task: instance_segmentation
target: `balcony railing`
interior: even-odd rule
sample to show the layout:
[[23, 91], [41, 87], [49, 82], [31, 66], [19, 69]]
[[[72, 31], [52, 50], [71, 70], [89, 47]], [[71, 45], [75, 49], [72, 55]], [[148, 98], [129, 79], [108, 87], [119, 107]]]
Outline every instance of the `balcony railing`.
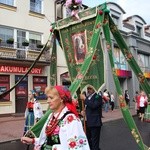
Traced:
[[[35, 60], [38, 56], [41, 50], [41, 48], [36, 48], [35, 44], [33, 47], [33, 43], [31, 46], [19, 46], [19, 48], [17, 48], [18, 43], [17, 45], [17, 43], [12, 44], [8, 44], [5, 42], [1, 42], [0, 45], [0, 58], [15, 59], [31, 60]], [[50, 61], [50, 55], [49, 51], [45, 51], [40, 58], [39, 61], [46, 61], [44, 62]]]

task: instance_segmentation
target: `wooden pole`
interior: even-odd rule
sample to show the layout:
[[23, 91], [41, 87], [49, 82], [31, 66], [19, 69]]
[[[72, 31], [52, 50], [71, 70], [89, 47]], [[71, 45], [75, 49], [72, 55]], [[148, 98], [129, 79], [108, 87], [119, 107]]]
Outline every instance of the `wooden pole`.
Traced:
[[85, 121], [86, 117], [85, 110], [83, 99], [82, 102], [82, 110], [84, 113], [83, 117], [83, 121], [84, 131], [86, 135], [86, 119]]

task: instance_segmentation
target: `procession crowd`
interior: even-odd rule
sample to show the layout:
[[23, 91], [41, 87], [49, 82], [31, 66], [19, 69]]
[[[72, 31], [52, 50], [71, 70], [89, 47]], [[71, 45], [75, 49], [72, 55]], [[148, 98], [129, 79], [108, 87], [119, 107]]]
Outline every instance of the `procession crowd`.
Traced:
[[[115, 98], [112, 92], [110, 92], [106, 89], [102, 92], [96, 93], [92, 86], [87, 87], [86, 91], [82, 92], [79, 97], [80, 101], [82, 101], [83, 107], [82, 111], [79, 111], [78, 106], [79, 108], [78, 102], [73, 100], [70, 92], [68, 88], [65, 86], [58, 85], [60, 86], [48, 87], [45, 90], [45, 92], [50, 109], [52, 111], [44, 124], [39, 137], [35, 137], [33, 138], [26, 136], [31, 127], [37, 123], [43, 115], [42, 107], [36, 98], [36, 93], [34, 90], [29, 92], [29, 100], [27, 104], [25, 115], [26, 119], [25, 124], [23, 136], [21, 139], [22, 142], [28, 144], [34, 144], [34, 150], [65, 150], [69, 149], [88, 150], [100, 150], [100, 135], [101, 131], [103, 114], [102, 113], [103, 108], [106, 113], [109, 111], [114, 111], [115, 103]], [[148, 99], [144, 91], [139, 92], [141, 93], [136, 92], [134, 99], [135, 105], [135, 109], [139, 118], [142, 122], [145, 121], [150, 122], [149, 109], [149, 104]], [[125, 102], [126, 100], [127, 107], [130, 107], [130, 97], [127, 89], [124, 94]]]

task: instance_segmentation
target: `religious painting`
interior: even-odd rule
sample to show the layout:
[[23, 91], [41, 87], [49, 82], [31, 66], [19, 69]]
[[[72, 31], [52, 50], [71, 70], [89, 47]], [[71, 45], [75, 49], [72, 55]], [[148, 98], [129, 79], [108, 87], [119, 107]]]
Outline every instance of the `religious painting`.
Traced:
[[72, 35], [72, 40], [73, 44], [74, 54], [75, 60], [77, 64], [83, 63], [83, 61], [84, 61], [87, 50], [87, 44], [86, 31], [78, 33]]

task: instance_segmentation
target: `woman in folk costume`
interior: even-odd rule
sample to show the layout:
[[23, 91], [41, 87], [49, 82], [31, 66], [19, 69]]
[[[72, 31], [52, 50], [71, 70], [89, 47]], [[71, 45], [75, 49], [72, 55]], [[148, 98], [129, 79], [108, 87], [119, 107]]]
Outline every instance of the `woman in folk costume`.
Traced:
[[70, 92], [67, 87], [63, 86], [53, 86], [55, 87], [46, 88], [45, 92], [47, 96], [47, 101], [49, 105], [49, 107], [52, 111], [44, 125], [39, 137], [37, 138], [22, 137], [21, 140], [23, 143], [30, 144], [34, 144], [34, 150], [90, 150], [88, 142], [85, 134], [83, 130], [82, 124], [78, 116], [78, 114], [74, 105], [73, 105], [71, 96]]
[[25, 119], [26, 117], [25, 121], [24, 134], [25, 135], [28, 130], [43, 116], [43, 113], [41, 105], [37, 100], [36, 98], [36, 94], [34, 90], [30, 90], [32, 91], [29, 91], [29, 101], [27, 103], [25, 113]]
[[146, 105], [148, 101], [148, 99], [144, 91], [141, 91], [139, 97], [138, 95], [137, 107], [139, 110], [139, 117], [143, 123], [145, 111]]

